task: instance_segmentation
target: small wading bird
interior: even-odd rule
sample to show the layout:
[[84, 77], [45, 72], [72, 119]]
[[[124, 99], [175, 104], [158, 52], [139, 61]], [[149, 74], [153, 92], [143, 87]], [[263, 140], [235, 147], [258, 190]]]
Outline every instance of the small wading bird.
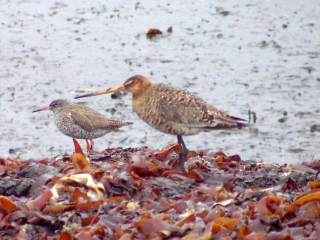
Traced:
[[188, 136], [197, 134], [200, 132], [206, 132], [214, 130], [237, 128], [248, 126], [240, 121], [246, 121], [246, 120], [232, 116], [210, 105], [200, 98], [184, 90], [179, 89], [160, 83], [151, 83], [147, 78], [140, 75], [136, 75], [125, 81], [123, 85], [94, 93], [79, 96], [74, 98], [79, 98], [99, 95], [109, 93], [123, 91], [132, 93], [132, 106], [137, 115], [150, 126], [159, 131], [167, 134], [176, 135], [178, 140], [179, 148], [179, 159], [182, 164], [187, 160], [188, 150], [183, 140], [182, 136]]
[[33, 111], [34, 112], [49, 110], [53, 111], [55, 124], [59, 130], [59, 131], [68, 136], [77, 139], [85, 139], [87, 144], [87, 152], [89, 153], [92, 149], [94, 145], [93, 139], [98, 138], [102, 136], [123, 126], [132, 124], [132, 122], [124, 122], [115, 120], [111, 120], [102, 115], [96, 111], [90, 108], [69, 102], [65, 100], [58, 99], [51, 102], [49, 106], [44, 108]]

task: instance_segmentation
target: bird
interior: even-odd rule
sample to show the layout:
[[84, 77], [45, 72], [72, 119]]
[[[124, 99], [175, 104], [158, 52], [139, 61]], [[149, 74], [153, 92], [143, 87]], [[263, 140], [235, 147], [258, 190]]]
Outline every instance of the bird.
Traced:
[[51, 102], [49, 106], [41, 109], [35, 110], [32, 113], [47, 110], [51, 110], [54, 114], [54, 118], [55, 124], [59, 130], [61, 132], [66, 135], [75, 139], [85, 139], [87, 144], [87, 153], [89, 154], [93, 148], [94, 142], [92, 139], [98, 138], [102, 136], [123, 126], [134, 124], [131, 122], [126, 122], [114, 120], [109, 119], [98, 112], [90, 108], [83, 106], [62, 99], [58, 99]]
[[244, 119], [232, 116], [227, 113], [212, 106], [204, 100], [185, 90], [177, 88], [161, 83], [153, 83], [145, 77], [140, 75], [135, 75], [126, 80], [122, 85], [97, 92], [75, 97], [75, 99], [122, 91], [128, 92], [132, 94], [132, 106], [135, 113], [151, 127], [163, 133], [177, 136], [179, 148], [179, 160], [182, 165], [187, 160], [188, 150], [184, 142], [182, 137], [194, 135], [200, 132], [208, 132], [214, 130], [219, 130], [237, 128], [241, 128], [247, 126]]

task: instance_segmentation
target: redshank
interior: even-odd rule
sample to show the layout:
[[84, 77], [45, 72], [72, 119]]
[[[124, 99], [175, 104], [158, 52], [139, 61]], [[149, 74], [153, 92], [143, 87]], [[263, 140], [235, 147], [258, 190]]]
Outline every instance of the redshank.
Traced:
[[79, 98], [99, 95], [108, 93], [124, 91], [132, 93], [132, 106], [137, 115], [150, 126], [159, 131], [167, 134], [176, 135], [178, 140], [179, 148], [179, 159], [182, 164], [187, 160], [188, 150], [183, 140], [182, 136], [188, 136], [197, 134], [200, 132], [207, 132], [212, 130], [216, 130], [236, 128], [241, 128], [247, 126], [246, 124], [241, 122], [247, 120], [232, 116], [210, 105], [200, 98], [184, 90], [179, 89], [163, 84], [150, 82], [147, 78], [140, 75], [136, 75], [125, 81], [123, 85], [94, 93], [83, 95], [75, 98]]
[[87, 144], [87, 152], [89, 153], [92, 149], [94, 145], [93, 139], [98, 138], [102, 136], [123, 126], [132, 124], [132, 122], [126, 122], [114, 120], [111, 120], [94, 110], [90, 108], [69, 102], [65, 100], [58, 99], [51, 102], [49, 106], [32, 112], [36, 112], [45, 110], [49, 110], [53, 111], [54, 115], [55, 124], [59, 130], [64, 134], [70, 137], [78, 139], [85, 139]]

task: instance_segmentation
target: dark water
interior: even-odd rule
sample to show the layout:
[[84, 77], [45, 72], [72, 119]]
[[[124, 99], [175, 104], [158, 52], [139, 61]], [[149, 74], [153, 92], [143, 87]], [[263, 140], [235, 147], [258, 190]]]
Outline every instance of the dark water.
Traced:
[[[43, 158], [74, 152], [73, 141], [59, 132], [55, 126], [52, 112], [30, 113], [34, 110], [46, 106], [54, 99], [63, 98], [92, 107], [110, 118], [135, 122], [135, 124], [95, 140], [95, 150], [102, 150], [109, 147], [134, 147], [147, 146], [156, 149], [165, 147], [168, 143], [176, 142], [176, 137], [163, 134], [150, 128], [133, 113], [131, 106], [131, 96], [127, 95], [120, 99], [113, 99], [108, 95], [77, 100], [72, 99], [86, 91], [97, 91], [121, 84], [129, 77], [136, 74], [144, 75], [154, 82], [162, 82], [191, 91], [215, 106], [239, 117], [248, 119], [248, 110], [256, 113], [257, 121], [247, 129], [231, 131], [218, 131], [185, 138], [186, 145], [192, 150], [207, 149], [213, 151], [222, 151], [229, 155], [238, 154], [244, 159], [262, 160], [267, 162], [288, 163], [320, 159], [320, 127], [314, 127], [320, 120], [319, 96], [320, 88], [320, 35], [319, 18], [320, 6], [318, 1], [286, 1], [123, 1], [36, 1], [4, 2], [1, 7], [0, 50], [1, 107], [0, 122], [0, 157]], [[164, 34], [152, 40], [146, 39], [146, 32], [151, 28], [159, 28]], [[174, 27], [172, 33], [166, 32], [170, 26]], [[84, 139], [79, 142], [85, 147]]]

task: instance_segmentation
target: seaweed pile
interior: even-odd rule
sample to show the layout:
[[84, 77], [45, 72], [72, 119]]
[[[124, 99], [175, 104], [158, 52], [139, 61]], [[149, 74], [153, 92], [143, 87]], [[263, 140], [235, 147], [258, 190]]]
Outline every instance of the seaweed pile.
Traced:
[[245, 161], [238, 156], [227, 156], [221, 152], [193, 151], [189, 153], [187, 162], [182, 167], [178, 160], [178, 144], [169, 144], [164, 151], [156, 151], [147, 147], [136, 149], [113, 148], [91, 154], [87, 159], [76, 141], [75, 153], [49, 159], [35, 160], [0, 159], [0, 236], [4, 239], [120, 239], [124, 240], [135, 239], [225, 239], [320, 239], [320, 180], [316, 179], [320, 166], [320, 161], [306, 162], [296, 165], [287, 164], [282, 166], [249, 160]]

